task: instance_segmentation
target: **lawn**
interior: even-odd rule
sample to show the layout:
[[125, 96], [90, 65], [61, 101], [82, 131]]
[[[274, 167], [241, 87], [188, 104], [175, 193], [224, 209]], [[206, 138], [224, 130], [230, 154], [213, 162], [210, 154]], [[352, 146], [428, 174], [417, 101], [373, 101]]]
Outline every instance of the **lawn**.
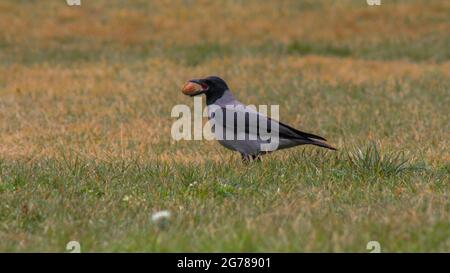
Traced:
[[[437, 0], [383, 1], [381, 6], [368, 6], [365, 0], [277, 1], [240, 0], [94, 1], [82, 0], [81, 7], [67, 6], [64, 0], [36, 1], [0, 1], [0, 252], [65, 252], [68, 241], [79, 241], [82, 252], [219, 252], [275, 252], [370, 252], [366, 248], [368, 241], [379, 241], [382, 252], [450, 252], [450, 138], [450, 2]], [[299, 129], [324, 136], [340, 150], [333, 152], [316, 147], [302, 146], [264, 156], [262, 161], [243, 165], [238, 154], [227, 150], [214, 141], [174, 141], [171, 136], [171, 109], [178, 104], [193, 106], [193, 100], [179, 91], [186, 80], [217, 74], [226, 80], [236, 97], [247, 104], [280, 105], [280, 120]], [[153, 223], [152, 214], [163, 210], [170, 211], [170, 217], [164, 226]]]

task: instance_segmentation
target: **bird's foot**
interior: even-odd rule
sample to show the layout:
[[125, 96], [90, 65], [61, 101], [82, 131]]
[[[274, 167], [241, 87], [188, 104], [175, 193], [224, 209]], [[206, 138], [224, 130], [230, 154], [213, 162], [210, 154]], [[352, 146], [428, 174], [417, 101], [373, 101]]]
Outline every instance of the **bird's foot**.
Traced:
[[259, 162], [261, 161], [261, 157], [259, 155], [255, 155], [243, 154], [241, 152], [241, 155], [243, 163], [248, 164], [255, 161]]

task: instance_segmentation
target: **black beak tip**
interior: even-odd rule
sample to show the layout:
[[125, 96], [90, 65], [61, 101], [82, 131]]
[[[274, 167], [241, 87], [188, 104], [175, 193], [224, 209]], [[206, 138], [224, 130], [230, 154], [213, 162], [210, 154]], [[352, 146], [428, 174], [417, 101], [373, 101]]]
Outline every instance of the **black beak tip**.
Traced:
[[196, 84], [200, 84], [201, 86], [201, 80], [199, 79], [192, 79], [190, 80], [189, 81], [189, 82], [196, 83]]

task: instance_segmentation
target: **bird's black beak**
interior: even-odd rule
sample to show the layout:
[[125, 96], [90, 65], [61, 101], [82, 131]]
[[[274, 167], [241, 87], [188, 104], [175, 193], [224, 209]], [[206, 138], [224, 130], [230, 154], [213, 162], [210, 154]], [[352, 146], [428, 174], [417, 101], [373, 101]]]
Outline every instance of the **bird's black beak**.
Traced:
[[192, 96], [196, 96], [205, 93], [209, 88], [209, 86], [202, 81], [204, 80], [198, 79], [193, 79], [187, 82], [182, 89], [182, 93], [186, 95]]

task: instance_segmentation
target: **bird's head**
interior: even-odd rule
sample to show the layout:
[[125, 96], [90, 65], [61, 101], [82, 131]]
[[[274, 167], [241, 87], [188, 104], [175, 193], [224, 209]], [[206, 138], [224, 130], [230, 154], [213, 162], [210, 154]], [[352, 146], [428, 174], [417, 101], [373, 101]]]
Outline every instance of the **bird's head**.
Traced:
[[211, 76], [201, 79], [194, 79], [190, 80], [183, 86], [182, 91], [183, 94], [191, 96], [196, 96], [202, 94], [206, 94], [206, 96], [215, 96], [223, 94], [228, 88], [228, 87], [224, 80], [219, 77], [215, 76]]

